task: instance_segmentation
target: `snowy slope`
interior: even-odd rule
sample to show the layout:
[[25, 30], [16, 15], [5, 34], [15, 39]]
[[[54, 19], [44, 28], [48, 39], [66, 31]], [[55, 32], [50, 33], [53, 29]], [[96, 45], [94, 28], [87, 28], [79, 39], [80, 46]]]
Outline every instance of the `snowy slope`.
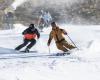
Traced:
[[[19, 24], [15, 24], [16, 28], [12, 30], [8, 30], [0, 31], [0, 80], [100, 80], [100, 51], [99, 46], [100, 48], [100, 41], [99, 43], [100, 37], [99, 39], [100, 31], [100, 26], [84, 26], [66, 25], [61, 25], [59, 26], [67, 30], [68, 32], [68, 34], [75, 43], [80, 49], [80, 50], [74, 52], [73, 51], [71, 56], [57, 57], [51, 57], [45, 56], [35, 57], [33, 56], [40, 55], [46, 55], [54, 53], [55, 53], [59, 51], [56, 47], [53, 40], [50, 47], [51, 53], [49, 53], [49, 51], [47, 45], [48, 35], [51, 29], [51, 28], [44, 29], [44, 31], [45, 32], [41, 33], [41, 37], [37, 42], [37, 44], [30, 50], [35, 50], [39, 52], [37, 53], [25, 53], [27, 54], [20, 53], [20, 54], [16, 52], [13, 50], [17, 45], [21, 44], [23, 39], [21, 33], [24, 29], [26, 29], [27, 28], [22, 25]], [[71, 43], [69, 39], [65, 36], [67, 40]]]

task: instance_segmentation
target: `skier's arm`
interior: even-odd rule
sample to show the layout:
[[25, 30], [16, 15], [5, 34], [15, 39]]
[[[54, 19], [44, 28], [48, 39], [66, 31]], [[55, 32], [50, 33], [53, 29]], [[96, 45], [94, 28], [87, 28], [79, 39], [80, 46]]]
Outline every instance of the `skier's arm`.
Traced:
[[26, 34], [28, 29], [25, 29], [22, 33], [23, 35]]
[[47, 45], [49, 46], [53, 38], [52, 33], [52, 31], [49, 36], [49, 39]]
[[36, 28], [36, 32], [38, 39], [40, 38], [40, 34], [38, 30]]
[[67, 35], [67, 32], [63, 29], [61, 29], [62, 33], [66, 35]]

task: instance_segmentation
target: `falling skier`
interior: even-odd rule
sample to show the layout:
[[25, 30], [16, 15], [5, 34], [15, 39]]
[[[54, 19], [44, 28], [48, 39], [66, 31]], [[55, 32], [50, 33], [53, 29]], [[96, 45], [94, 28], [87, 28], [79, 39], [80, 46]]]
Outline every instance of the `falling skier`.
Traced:
[[58, 49], [63, 51], [65, 53], [62, 53], [62, 55], [67, 53], [69, 49], [70, 50], [76, 48], [75, 46], [71, 45], [67, 42], [63, 36], [64, 35], [62, 34], [67, 35], [67, 33], [64, 29], [60, 29], [56, 24], [57, 23], [53, 22], [51, 23], [52, 29], [51, 33], [50, 31], [49, 39], [47, 45], [50, 46], [51, 40], [54, 38], [56, 45]]
[[30, 28], [28, 28], [21, 33], [24, 35], [24, 43], [15, 48], [15, 50], [19, 50], [24, 47], [30, 42], [30, 44], [26, 47], [25, 52], [29, 52], [29, 49], [33, 46], [35, 45], [36, 41], [36, 35], [38, 39], [40, 38], [40, 34], [36, 28], [35, 29], [34, 24], [30, 24], [29, 27]]

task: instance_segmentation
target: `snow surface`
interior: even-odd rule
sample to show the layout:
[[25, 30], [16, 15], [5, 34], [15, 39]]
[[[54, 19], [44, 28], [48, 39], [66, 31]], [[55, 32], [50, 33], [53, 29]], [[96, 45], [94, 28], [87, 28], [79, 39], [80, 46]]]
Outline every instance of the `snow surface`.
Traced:
[[[46, 55], [54, 53], [59, 52], [59, 51], [56, 47], [53, 40], [50, 46], [50, 52], [49, 54], [49, 49], [47, 45], [47, 42], [49, 34], [51, 30], [51, 26], [50, 28], [46, 28], [45, 27], [44, 32], [41, 33], [41, 37], [38, 41], [37, 39], [37, 44], [30, 50], [39, 51], [36, 53], [24, 53], [26, 54], [15, 52], [13, 49], [17, 46], [23, 42], [23, 37], [21, 34], [21, 33], [26, 27], [20, 24], [15, 24], [15, 29], [11, 30], [1, 30], [0, 33], [0, 80], [100, 80], [100, 39], [100, 26], [85, 26], [79, 25], [81, 26], [69, 25], [64, 25], [66, 24], [61, 25], [59, 24], [64, 30], [65, 28], [67, 32], [70, 37], [75, 43], [80, 50], [76, 50], [72, 51], [72, 54], [68, 56], [56, 57], [54, 57], [44, 56]], [[65, 36], [69, 43], [70, 42], [71, 44], [71, 41]], [[45, 55], [43, 56], [41, 55]]]

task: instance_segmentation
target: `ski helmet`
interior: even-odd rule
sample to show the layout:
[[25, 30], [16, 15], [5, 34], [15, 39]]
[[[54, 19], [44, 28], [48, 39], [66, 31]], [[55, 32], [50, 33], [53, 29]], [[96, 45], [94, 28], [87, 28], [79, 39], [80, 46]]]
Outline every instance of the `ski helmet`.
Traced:
[[29, 27], [31, 28], [35, 28], [34, 25], [35, 24], [30, 24]]

